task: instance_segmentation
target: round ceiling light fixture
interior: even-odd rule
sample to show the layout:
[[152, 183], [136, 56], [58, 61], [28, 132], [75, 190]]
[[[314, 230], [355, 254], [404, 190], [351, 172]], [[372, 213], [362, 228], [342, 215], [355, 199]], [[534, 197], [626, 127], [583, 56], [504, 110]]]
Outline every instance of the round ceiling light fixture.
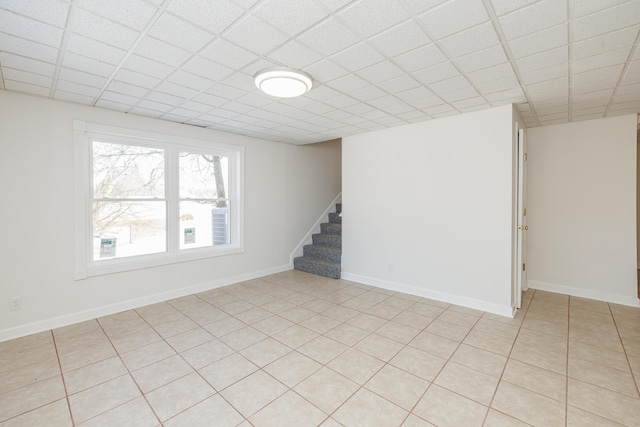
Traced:
[[265, 93], [272, 96], [285, 98], [296, 97], [304, 94], [312, 88], [313, 84], [312, 77], [306, 73], [288, 68], [280, 67], [274, 67], [261, 70], [254, 75], [254, 80], [257, 87]]

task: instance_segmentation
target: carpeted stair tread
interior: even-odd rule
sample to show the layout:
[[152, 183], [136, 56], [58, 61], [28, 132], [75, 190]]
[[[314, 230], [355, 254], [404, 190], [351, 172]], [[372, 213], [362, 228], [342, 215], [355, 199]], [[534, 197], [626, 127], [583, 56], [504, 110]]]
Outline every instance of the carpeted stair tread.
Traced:
[[294, 259], [294, 268], [298, 270], [330, 278], [339, 279], [341, 271], [341, 264], [310, 257], [299, 257]]
[[294, 269], [330, 278], [339, 279], [341, 275], [341, 257], [342, 227], [340, 214], [341, 210], [341, 205], [339, 202], [336, 206], [336, 213], [329, 213], [329, 222], [320, 224], [321, 233], [312, 234], [312, 244], [303, 246], [303, 256], [294, 259]]
[[338, 263], [341, 263], [341, 249], [330, 247], [318, 245], [305, 245], [303, 249], [303, 253], [305, 257], [315, 258]]
[[329, 222], [332, 223], [341, 224], [342, 222], [342, 218], [339, 213], [330, 213], [329, 216]]
[[322, 246], [326, 246], [341, 249], [341, 240], [342, 240], [340, 235], [318, 233], [320, 234], [313, 234], [312, 237], [313, 244], [316, 244]]
[[330, 234], [341, 235], [342, 231], [342, 224], [332, 223], [323, 223], [320, 225], [321, 229], [321, 233], [324, 234]]

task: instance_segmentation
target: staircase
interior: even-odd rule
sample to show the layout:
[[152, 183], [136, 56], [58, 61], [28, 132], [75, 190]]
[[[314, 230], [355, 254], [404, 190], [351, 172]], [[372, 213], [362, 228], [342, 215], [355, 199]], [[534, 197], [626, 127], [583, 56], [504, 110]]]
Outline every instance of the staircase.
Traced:
[[329, 213], [329, 223], [321, 223], [321, 233], [312, 235], [312, 244], [303, 246], [303, 256], [294, 259], [294, 269], [330, 278], [339, 279], [341, 275], [341, 236], [342, 218], [340, 217], [341, 209], [341, 202], [336, 205], [336, 213]]

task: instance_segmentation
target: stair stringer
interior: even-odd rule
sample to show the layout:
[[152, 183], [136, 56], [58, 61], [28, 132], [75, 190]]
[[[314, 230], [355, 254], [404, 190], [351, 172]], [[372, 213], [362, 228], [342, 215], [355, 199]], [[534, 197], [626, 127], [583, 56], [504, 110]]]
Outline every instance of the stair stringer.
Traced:
[[336, 204], [342, 202], [342, 193], [340, 192], [327, 208], [308, 232], [296, 247], [293, 251], [290, 256], [290, 265], [292, 269], [294, 265], [294, 258], [298, 257], [303, 256], [303, 249], [305, 245], [312, 244], [312, 235], [316, 234], [321, 232], [320, 225], [321, 223], [326, 222], [329, 213], [335, 212], [336, 208]]

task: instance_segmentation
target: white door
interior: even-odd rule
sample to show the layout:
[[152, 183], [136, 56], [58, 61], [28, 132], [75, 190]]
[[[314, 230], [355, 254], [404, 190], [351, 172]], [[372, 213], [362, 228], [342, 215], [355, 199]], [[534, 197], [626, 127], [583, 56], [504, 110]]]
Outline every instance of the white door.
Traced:
[[517, 222], [518, 226], [517, 233], [517, 262], [516, 266], [517, 270], [516, 277], [516, 308], [521, 308], [522, 292], [528, 289], [526, 265], [526, 235], [528, 230], [526, 212], [526, 163], [527, 157], [526, 150], [526, 146], [523, 129], [518, 129], [518, 148], [517, 195]]

